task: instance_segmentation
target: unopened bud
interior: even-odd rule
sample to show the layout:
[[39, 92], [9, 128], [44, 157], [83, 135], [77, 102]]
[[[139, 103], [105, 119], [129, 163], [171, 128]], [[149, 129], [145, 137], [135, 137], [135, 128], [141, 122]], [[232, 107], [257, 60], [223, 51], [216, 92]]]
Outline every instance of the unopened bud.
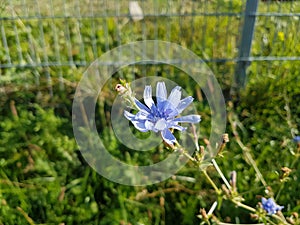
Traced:
[[222, 139], [223, 143], [228, 143], [229, 142], [229, 138], [228, 133], [225, 133], [225, 135], [224, 133], [222, 137], [223, 141]]
[[163, 207], [164, 207], [165, 203], [165, 201], [164, 197], [161, 196], [160, 199], [160, 206]]
[[288, 177], [292, 170], [290, 168], [286, 167], [282, 167], [281, 170], [283, 173], [281, 178]]
[[218, 155], [222, 152], [226, 145], [226, 143], [230, 142], [229, 141], [229, 138], [227, 133], [226, 133], [222, 135], [222, 142], [219, 147], [218, 150], [217, 155]]
[[292, 214], [297, 220], [299, 216], [300, 215], [296, 212], [293, 212]]
[[127, 90], [123, 85], [119, 84], [117, 84], [115, 88], [115, 90], [121, 94], [125, 93], [126, 89]]
[[208, 220], [208, 217], [205, 209], [203, 208], [201, 208], [200, 211], [200, 213], [202, 217], [204, 220]]
[[208, 139], [206, 138], [203, 139], [203, 140], [206, 145], [210, 145], [210, 143]]
[[201, 162], [203, 159], [205, 154], [204, 147], [205, 146], [199, 146], [199, 151], [197, 151], [195, 155], [196, 155], [196, 160], [197, 158], [198, 162]]
[[292, 218], [287, 217], [286, 219], [288, 223], [294, 225], [295, 223], [294, 219]]
[[254, 214], [250, 213], [250, 217], [254, 220], [258, 220], [259, 218], [260, 217], [256, 214]]
[[230, 196], [230, 192], [226, 186], [227, 185], [222, 184], [221, 187], [224, 192], [227, 196]]
[[128, 107], [134, 109], [139, 110], [135, 102], [135, 93], [131, 91], [130, 83], [126, 83], [126, 81], [121, 79], [120, 80], [121, 83], [116, 85], [115, 88], [116, 91], [120, 94], [127, 104]]
[[232, 187], [232, 191], [236, 191], [236, 179], [237, 175], [236, 171], [232, 171], [230, 174], [230, 183]]
[[205, 152], [205, 150], [204, 146], [200, 146], [200, 150], [199, 148], [201, 156], [204, 156]]

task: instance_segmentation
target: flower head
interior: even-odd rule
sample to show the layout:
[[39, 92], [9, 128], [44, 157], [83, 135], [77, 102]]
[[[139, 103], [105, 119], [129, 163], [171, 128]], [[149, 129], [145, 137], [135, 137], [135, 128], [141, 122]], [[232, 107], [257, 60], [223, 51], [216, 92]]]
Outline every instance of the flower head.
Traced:
[[293, 139], [294, 142], [299, 143], [300, 143], [300, 136], [295, 136]]
[[176, 139], [169, 129], [176, 129], [182, 131], [186, 129], [178, 124], [181, 123], [196, 123], [200, 122], [200, 115], [189, 115], [180, 117], [176, 117], [193, 102], [193, 97], [189, 96], [181, 100], [181, 87], [177, 86], [172, 90], [168, 98], [167, 97], [167, 90], [164, 82], [158, 82], [156, 88], [156, 97], [157, 103], [155, 104], [152, 98], [152, 89], [150, 85], [146, 86], [145, 87], [143, 96], [145, 105], [143, 104], [135, 98], [135, 104], [137, 105], [139, 112], [135, 115], [127, 111], [124, 111], [124, 116], [133, 123], [133, 124], [139, 131], [143, 132], [152, 131], [156, 132], [160, 132], [163, 139], [167, 144], [172, 144], [176, 143]]
[[263, 197], [262, 198], [262, 206], [264, 210], [266, 210], [269, 215], [275, 214], [278, 211], [282, 210], [284, 207], [285, 206], [280, 206], [276, 204], [274, 200], [271, 198], [267, 199]]

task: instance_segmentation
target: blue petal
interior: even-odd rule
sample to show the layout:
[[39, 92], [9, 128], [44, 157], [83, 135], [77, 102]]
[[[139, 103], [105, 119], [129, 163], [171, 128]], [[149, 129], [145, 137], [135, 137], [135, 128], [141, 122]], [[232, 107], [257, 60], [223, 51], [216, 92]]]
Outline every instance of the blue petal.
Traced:
[[170, 121], [170, 119], [167, 124], [167, 128], [177, 129], [178, 130], [183, 131], [187, 129], [183, 127], [177, 124], [179, 123], [173, 120]]
[[285, 206], [281, 206], [277, 205], [276, 207], [276, 211], [281, 211], [284, 207]]
[[160, 112], [163, 112], [161, 113], [165, 116], [163, 117], [175, 117], [171, 115], [178, 113], [177, 112], [177, 111], [175, 107], [174, 107], [172, 103], [170, 103], [167, 99], [164, 103], [163, 107]]
[[173, 121], [179, 122], [192, 123], [198, 123], [202, 120], [201, 119], [200, 115], [186, 115], [188, 116], [184, 116], [177, 118], [176, 117]]
[[144, 93], [143, 95], [145, 104], [151, 109], [152, 107], [153, 104], [154, 106], [154, 102], [152, 98], [152, 89], [150, 85], [149, 86], [145, 86]]
[[168, 99], [168, 100], [172, 105], [175, 109], [177, 107], [180, 102], [181, 96], [181, 87], [177, 86], [174, 88], [173, 88]]
[[172, 113], [169, 114], [169, 117], [174, 117], [178, 115], [192, 103], [194, 99], [194, 98], [190, 96], [188, 97], [187, 97], [181, 100], [176, 108], [176, 109], [173, 110]]
[[152, 89], [150, 85], [148, 86], [146, 86], [144, 90], [144, 101], [145, 103], [148, 107], [149, 108], [151, 109], [153, 113], [156, 113], [157, 111], [155, 104], [152, 98]]
[[268, 199], [267, 199], [263, 197], [262, 198], [262, 205], [265, 210], [271, 215], [276, 213], [278, 211], [283, 209], [285, 207], [277, 205], [274, 201], [274, 200], [270, 198]]
[[164, 141], [169, 144], [172, 144], [176, 142], [176, 138], [174, 136], [169, 130], [170, 129], [166, 129], [162, 131], [161, 130], [161, 134]]
[[165, 101], [167, 100], [167, 90], [164, 82], [158, 82], [156, 88], [156, 92], [157, 106], [160, 110], [161, 109], [164, 102]]
[[185, 109], [193, 102], [194, 98], [191, 96], [189, 96], [181, 100], [176, 109], [179, 113], [180, 113]]
[[135, 115], [125, 110], [124, 112], [124, 116], [129, 120], [131, 121], [134, 120], [135, 116]]
[[157, 109], [161, 116], [166, 113], [165, 111], [167, 110], [165, 110], [169, 105], [170, 107], [170, 102], [169, 104], [168, 100], [166, 100], [161, 102], [157, 101]]
[[149, 129], [146, 128], [145, 124], [146, 120], [138, 119], [137, 116], [127, 111], [124, 111], [124, 115], [128, 120], [132, 122], [132, 123], [135, 127], [136, 128], [142, 132], [147, 132]]
[[188, 128], [184, 127], [180, 126], [181, 125], [174, 125], [172, 126], [171, 127], [171, 128], [176, 129], [182, 132], [183, 131], [184, 131]]
[[133, 120], [135, 121], [131, 121], [135, 127], [137, 129], [142, 132], [145, 132], [150, 131], [146, 128], [145, 123], [147, 121], [143, 120]]
[[300, 136], [296, 136], [293, 138], [294, 142], [300, 143]]
[[148, 120], [146, 120], [145, 123], [145, 128], [149, 130], [153, 130], [154, 132], [153, 127], [154, 129], [154, 123]]
[[139, 111], [135, 116], [135, 120], [149, 120], [150, 119], [151, 121], [152, 118], [151, 114], [147, 113], [149, 112]]
[[150, 109], [148, 108], [138, 100], [136, 98], [134, 99], [136, 104], [141, 111], [145, 111], [146, 112], [151, 113]]

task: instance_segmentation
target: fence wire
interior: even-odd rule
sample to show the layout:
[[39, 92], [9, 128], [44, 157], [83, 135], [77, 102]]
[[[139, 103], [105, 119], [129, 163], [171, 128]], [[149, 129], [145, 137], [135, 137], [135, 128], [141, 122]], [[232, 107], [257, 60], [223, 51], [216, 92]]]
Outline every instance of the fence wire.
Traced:
[[1, 32], [0, 59], [0, 80], [1, 84], [16, 82], [39, 85], [42, 78], [50, 86], [55, 78], [63, 85], [66, 80], [76, 80], [76, 75], [82, 72], [84, 68], [104, 53], [115, 47], [134, 41], [145, 40], [161, 40], [178, 43], [192, 50], [206, 61], [219, 76], [221, 83], [231, 85], [236, 63], [242, 60], [251, 62], [250, 73], [266, 73], [268, 68], [289, 61], [299, 62], [300, 56], [299, 28], [300, 6], [298, 1], [259, 1], [258, 12], [252, 12], [252, 16], [256, 16], [256, 24], [252, 41], [252, 48], [249, 58], [240, 58], [239, 54], [241, 35], [244, 22], [246, 0], [203, 0], [199, 1], [187, 0], [165, 0], [118, 1], [102, 0], [6, 0], [1, 2], [0, 26]]

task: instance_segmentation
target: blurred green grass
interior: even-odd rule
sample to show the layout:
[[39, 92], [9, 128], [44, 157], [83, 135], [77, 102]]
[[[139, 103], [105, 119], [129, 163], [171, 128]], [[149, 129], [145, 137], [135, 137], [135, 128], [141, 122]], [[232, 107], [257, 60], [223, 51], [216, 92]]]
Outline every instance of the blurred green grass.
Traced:
[[[116, 184], [100, 176], [87, 165], [79, 153], [72, 133], [71, 120], [71, 107], [73, 95], [77, 84], [85, 68], [80, 65], [91, 61], [113, 47], [132, 41], [147, 39], [159, 39], [178, 43], [190, 49], [200, 56], [206, 58], [236, 58], [239, 35], [240, 17], [196, 16], [163, 18], [154, 16], [135, 23], [131, 21], [123, 23], [126, 17], [117, 19], [110, 17], [91, 19], [80, 19], [80, 28], [76, 18], [39, 20], [35, 18], [22, 19], [22, 3], [15, 1], [19, 6], [14, 8], [14, 12], [20, 17], [16, 21], [1, 20], [1, 25], [5, 30], [10, 53], [9, 60], [4, 46], [0, 46], [0, 64], [6, 64], [10, 61], [14, 65], [45, 62], [45, 55], [51, 61], [73, 63], [60, 67], [16, 67], [0, 69], [0, 202], [0, 224], [181, 224], [196, 224], [200, 223], [196, 216], [201, 208], [208, 209], [216, 198], [212, 189], [201, 174], [189, 163], [177, 175], [196, 178], [194, 183], [173, 178], [158, 184], [145, 187], [130, 187]], [[296, 146], [292, 141], [292, 134], [299, 134], [300, 110], [299, 61], [276, 61], [258, 62], [254, 61], [248, 69], [249, 77], [245, 90], [241, 90], [241, 100], [232, 106], [228, 98], [228, 111], [238, 122], [240, 135], [244, 144], [248, 147], [264, 177], [272, 189], [279, 204], [285, 206], [284, 213], [299, 212], [300, 199], [299, 190], [300, 168], [295, 156]], [[153, 156], [137, 154], [123, 148], [119, 143], [106, 121], [113, 99], [113, 87], [119, 77], [131, 80], [144, 76], [159, 75], [173, 80], [181, 85], [199, 101], [197, 109], [202, 117], [201, 128], [201, 137], [209, 136], [210, 129], [210, 110], [205, 98], [184, 73], [170, 66], [140, 66], [136, 65], [119, 71], [107, 86], [105, 98], [100, 99], [98, 107], [101, 135], [104, 141], [109, 144], [111, 153], [130, 163], [154, 161], [161, 156], [158, 150]], [[299, 18], [281, 17], [258, 17], [252, 51], [253, 56], [299, 56], [300, 46], [298, 37]], [[256, 197], [265, 194], [264, 189], [253, 169], [245, 159], [242, 151], [235, 141], [229, 123], [227, 129], [231, 139], [223, 158], [216, 159], [227, 177], [231, 171], [236, 170], [238, 174], [238, 190], [242, 193], [248, 204], [255, 206], [260, 199]], [[205, 2], [205, 7], [199, 3], [188, 2], [184, 9], [190, 12], [221, 10], [239, 12], [241, 5], [240, 1], [220, 1]], [[229, 62], [208, 63], [219, 80], [225, 95], [231, 87], [235, 63]], [[222, 207], [216, 211], [216, 215], [223, 220], [240, 221], [245, 223], [251, 221], [248, 213], [224, 201]], [[290, 12], [291, 2], [273, 2], [265, 5], [261, 2], [259, 12], [271, 11]], [[168, 8], [165, 1], [150, 1], [145, 13], [155, 14]], [[286, 183], [280, 181], [281, 170], [283, 166], [291, 167], [292, 173]], [[61, 1], [52, 0], [55, 16], [64, 13]], [[117, 14], [113, 1], [106, 3], [105, 13]], [[51, 15], [48, 4], [40, 4], [40, 11], [44, 16]], [[104, 13], [103, 2], [96, 1], [94, 7], [99, 15]], [[67, 3], [68, 10], [78, 16], [76, 5]], [[126, 13], [125, 0], [121, 2], [119, 14]], [[220, 185], [218, 174], [212, 169], [208, 171]], [[300, 9], [299, 3], [294, 1], [292, 10], [297, 13]], [[181, 7], [178, 1], [174, 1], [173, 9], [176, 13]], [[80, 13], [88, 16], [91, 8], [82, 8]], [[9, 17], [12, 11], [3, 11], [0, 17]], [[17, 29], [21, 45], [16, 44], [15, 28]], [[36, 7], [35, 1], [26, 1], [29, 7]], [[91, 35], [93, 28], [96, 36]], [[41, 39], [41, 30], [45, 37]], [[20, 54], [24, 60], [20, 63]]]

